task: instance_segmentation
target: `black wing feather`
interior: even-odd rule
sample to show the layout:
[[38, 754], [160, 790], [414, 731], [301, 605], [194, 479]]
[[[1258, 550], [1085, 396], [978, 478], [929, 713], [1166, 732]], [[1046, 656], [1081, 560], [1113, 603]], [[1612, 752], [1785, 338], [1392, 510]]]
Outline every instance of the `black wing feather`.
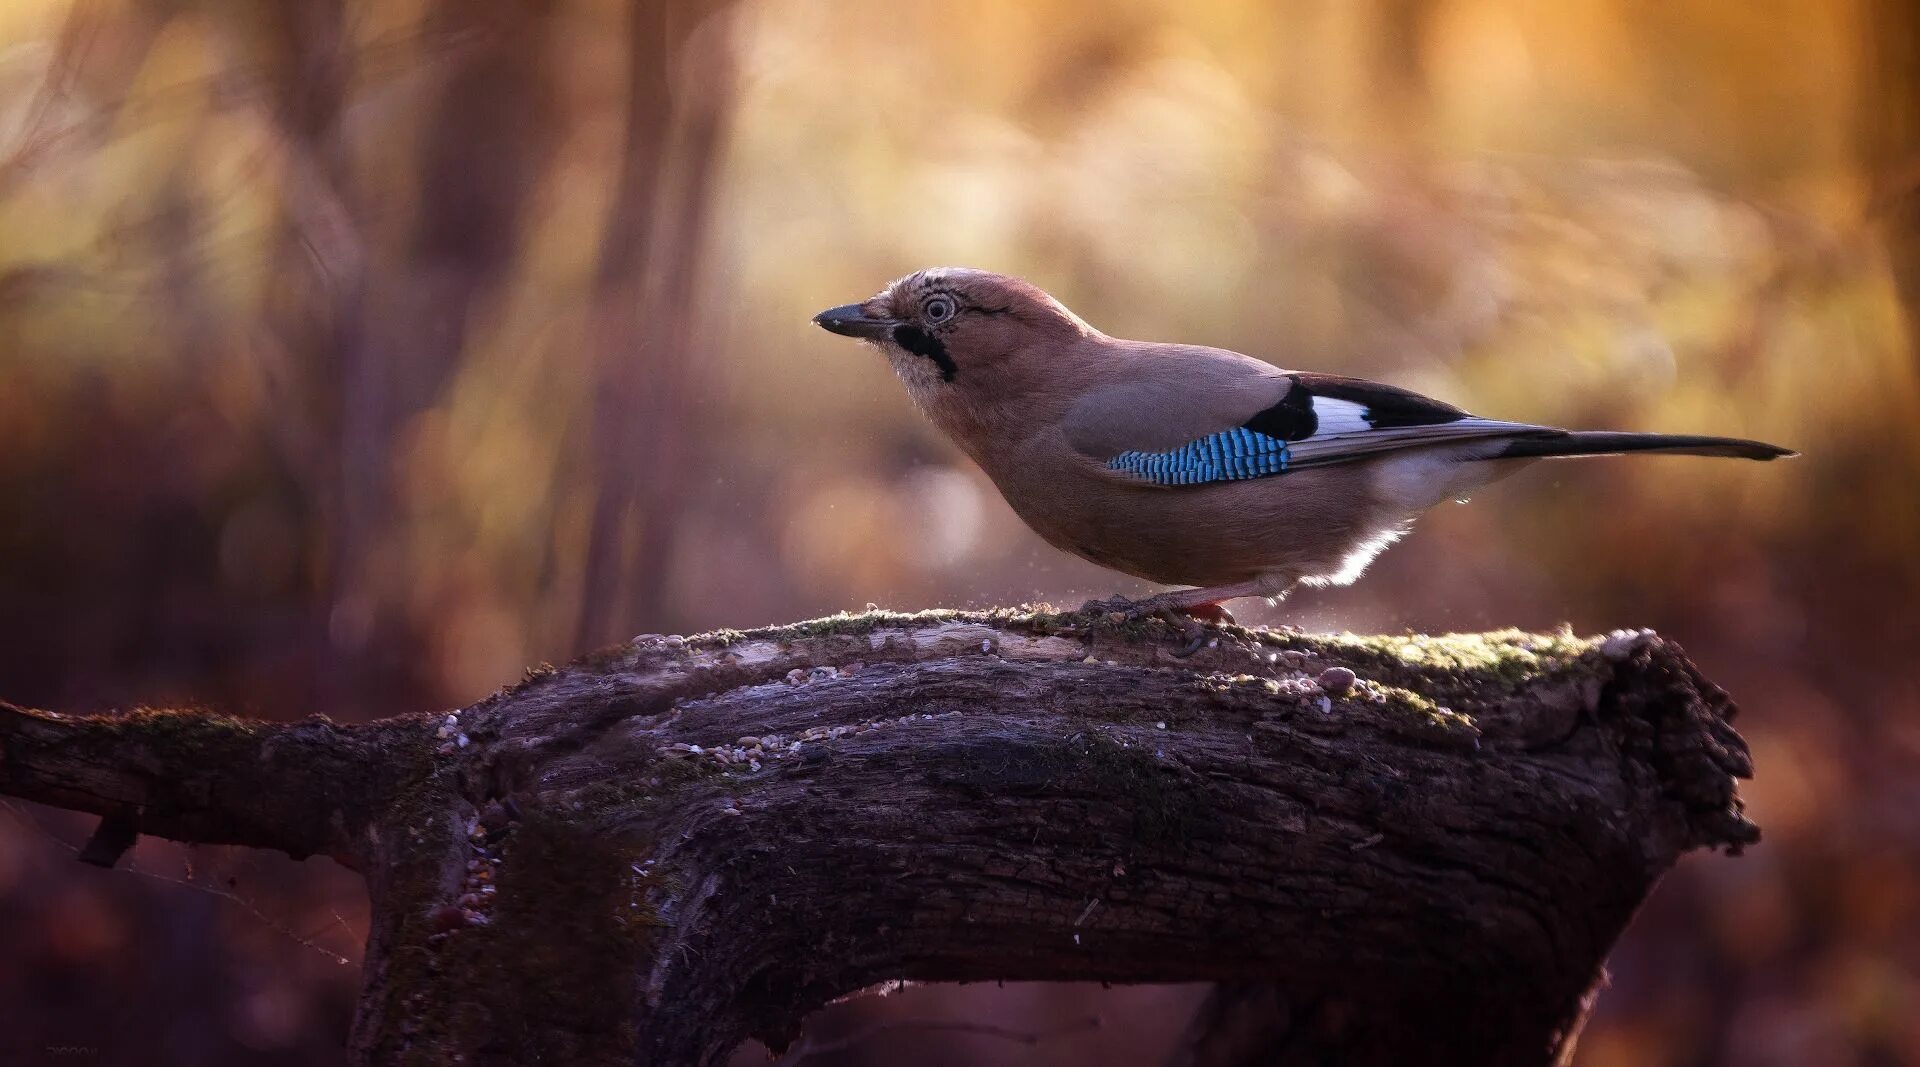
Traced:
[[[1287, 375], [1300, 387], [1290, 391], [1286, 402], [1301, 392], [1360, 404], [1367, 408], [1367, 421], [1376, 428], [1387, 428], [1443, 424], [1469, 417], [1469, 413], [1454, 406], [1406, 389], [1363, 379], [1337, 375], [1303, 372]], [[1310, 404], [1310, 397], [1303, 397], [1299, 403]]]

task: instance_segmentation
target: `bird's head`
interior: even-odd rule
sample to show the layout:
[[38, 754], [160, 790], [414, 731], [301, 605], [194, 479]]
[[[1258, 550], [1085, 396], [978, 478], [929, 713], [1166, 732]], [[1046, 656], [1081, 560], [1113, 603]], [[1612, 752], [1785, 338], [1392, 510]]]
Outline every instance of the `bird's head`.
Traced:
[[816, 315], [813, 322], [830, 332], [874, 342], [885, 352], [897, 373], [916, 395], [946, 385], [970, 384], [982, 377], [993, 377], [1043, 358], [1048, 346], [1096, 334], [1094, 330], [1048, 294], [1021, 279], [968, 268], [935, 267], [900, 278], [864, 302], [831, 308]]

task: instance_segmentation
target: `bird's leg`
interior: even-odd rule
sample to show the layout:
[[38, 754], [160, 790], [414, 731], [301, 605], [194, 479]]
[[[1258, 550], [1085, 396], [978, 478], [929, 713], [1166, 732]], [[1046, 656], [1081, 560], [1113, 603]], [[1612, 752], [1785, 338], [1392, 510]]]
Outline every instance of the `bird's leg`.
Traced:
[[1215, 602], [1192, 605], [1180, 610], [1182, 614], [1202, 622], [1218, 625], [1224, 624], [1229, 625], [1236, 624], [1237, 620], [1224, 604]]
[[1204, 623], [1233, 623], [1233, 617], [1222, 605], [1223, 601], [1241, 597], [1271, 595], [1272, 583], [1257, 580], [1228, 585], [1175, 590], [1134, 601], [1119, 597], [1104, 601], [1089, 601], [1081, 610], [1119, 615], [1128, 620], [1154, 616], [1160, 617], [1182, 631], [1187, 641], [1175, 655], [1183, 658], [1191, 655], [1204, 645], [1209, 636]]
[[[1173, 590], [1134, 601], [1119, 596], [1105, 601], [1090, 601], [1080, 610], [1122, 614], [1130, 619], [1159, 614], [1164, 611], [1176, 611], [1215, 621], [1226, 612], [1220, 605], [1223, 601], [1246, 597], [1275, 595], [1273, 583], [1256, 580], [1226, 585]], [[1225, 621], [1231, 621], [1231, 616], [1226, 614]]]

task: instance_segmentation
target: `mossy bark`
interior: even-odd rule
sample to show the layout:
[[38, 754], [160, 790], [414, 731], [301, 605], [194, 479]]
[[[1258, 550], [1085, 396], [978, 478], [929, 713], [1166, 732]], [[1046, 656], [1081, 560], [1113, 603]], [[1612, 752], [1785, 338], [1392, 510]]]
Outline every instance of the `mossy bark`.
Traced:
[[1190, 1063], [1554, 1063], [1567, 1053], [1609, 947], [1658, 877], [1686, 850], [1753, 842], [1733, 784], [1750, 769], [1726, 699], [1670, 644], [1648, 634], [1352, 638], [1221, 628], [1210, 647], [1180, 659], [1181, 637], [1153, 623], [1117, 627], [1087, 616], [998, 612], [845, 616], [770, 630], [636, 641], [551, 669], [464, 711], [347, 728], [205, 719], [190, 713], [71, 719], [0, 707], [0, 791], [107, 815], [138, 832], [334, 855], [368, 875], [375, 915], [352, 1051], [359, 1063], [716, 1063], [749, 1035], [781, 1047], [826, 1000], [889, 978], [1224, 982], [1185, 1055]]

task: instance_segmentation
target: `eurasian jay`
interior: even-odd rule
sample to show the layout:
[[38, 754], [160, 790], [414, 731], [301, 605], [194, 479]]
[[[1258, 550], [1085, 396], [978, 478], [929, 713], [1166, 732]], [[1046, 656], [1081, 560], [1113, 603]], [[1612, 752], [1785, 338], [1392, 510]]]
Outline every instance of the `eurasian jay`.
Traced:
[[1720, 437], [1570, 430], [1485, 418], [1401, 388], [1349, 377], [1284, 369], [1223, 349], [1109, 338], [1027, 281], [977, 270], [934, 267], [899, 279], [865, 302], [827, 309], [813, 320], [827, 331], [872, 342], [882, 350], [918, 408], [985, 471], [1017, 514], [1048, 543], [1093, 562], [1156, 583], [1190, 586], [1134, 602], [1116, 599], [1098, 606], [1135, 616], [1173, 610], [1203, 617], [1223, 617], [1219, 602], [1240, 597], [1282, 597], [1297, 583], [1350, 583], [1426, 509], [1472, 492], [1541, 458], [1647, 452], [1768, 460], [1797, 453], [1771, 444]]

